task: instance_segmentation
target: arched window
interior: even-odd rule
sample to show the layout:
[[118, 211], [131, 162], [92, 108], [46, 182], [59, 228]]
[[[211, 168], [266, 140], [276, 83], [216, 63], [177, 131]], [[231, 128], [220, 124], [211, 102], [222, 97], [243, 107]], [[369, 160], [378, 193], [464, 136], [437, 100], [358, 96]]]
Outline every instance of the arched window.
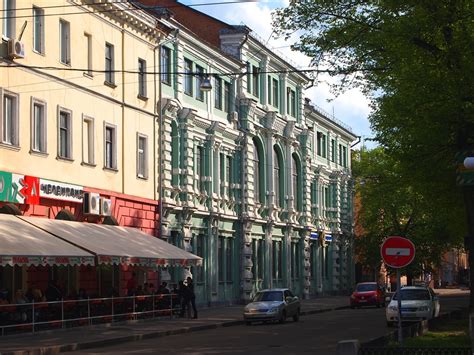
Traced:
[[296, 154], [293, 154], [292, 159], [292, 184], [294, 200], [294, 206], [297, 211], [301, 211], [301, 195], [300, 174], [300, 168], [298, 158]]
[[179, 174], [176, 173], [178, 168], [179, 168], [179, 135], [178, 130], [177, 123], [174, 121], [171, 126], [171, 138], [172, 142], [171, 147], [171, 164], [172, 172], [171, 170], [172, 178], [172, 185], [178, 185], [179, 181], [178, 176], [179, 178]]
[[261, 171], [261, 162], [259, 148], [256, 142], [254, 140], [254, 159], [253, 163], [254, 173], [254, 194], [256, 202], [261, 202], [261, 183], [260, 179]]
[[278, 150], [274, 147], [274, 172], [273, 176], [274, 180], [274, 184], [275, 204], [277, 206], [281, 206], [281, 200], [280, 202], [281, 196], [280, 191], [281, 187], [280, 176], [281, 176], [280, 157]]

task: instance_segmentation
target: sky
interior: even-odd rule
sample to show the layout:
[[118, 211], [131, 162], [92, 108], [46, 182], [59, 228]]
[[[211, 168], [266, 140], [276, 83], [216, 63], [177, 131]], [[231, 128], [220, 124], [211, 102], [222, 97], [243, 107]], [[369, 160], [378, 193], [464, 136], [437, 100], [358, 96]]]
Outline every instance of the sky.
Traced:
[[[231, 25], [239, 25], [244, 24], [253, 30], [252, 34], [256, 35], [266, 43], [269, 48], [275, 49], [285, 57], [290, 58], [297, 67], [308, 68], [310, 59], [301, 53], [290, 51], [291, 42], [286, 42], [282, 39], [276, 39], [272, 37], [271, 12], [276, 8], [288, 6], [289, 0], [260, 0], [251, 2], [245, 0], [238, 3], [234, 0], [179, 0], [182, 4], [192, 5], [194, 9], [207, 14]], [[319, 77], [328, 82], [319, 84], [315, 87], [306, 90], [305, 96], [309, 98], [313, 104], [318, 106], [331, 115], [334, 114], [335, 118], [352, 128], [353, 133], [364, 140], [374, 136], [367, 117], [370, 113], [369, 100], [356, 88], [334, 97], [327, 83], [335, 82], [331, 77]], [[364, 146], [371, 148], [372, 143], [367, 141]], [[228, 4], [222, 4], [227, 1], [233, 2]], [[360, 148], [360, 145], [355, 147]]]

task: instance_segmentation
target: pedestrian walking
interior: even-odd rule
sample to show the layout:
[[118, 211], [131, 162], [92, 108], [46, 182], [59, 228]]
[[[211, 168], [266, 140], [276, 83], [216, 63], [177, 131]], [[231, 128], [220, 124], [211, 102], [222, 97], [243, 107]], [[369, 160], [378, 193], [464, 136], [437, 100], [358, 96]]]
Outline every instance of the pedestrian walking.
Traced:
[[[194, 284], [192, 278], [188, 276], [187, 279], [187, 287], [189, 298], [189, 302], [191, 304], [193, 311], [193, 319], [198, 319], [197, 312], [195, 301], [195, 297]], [[188, 305], [188, 318], [190, 318], [190, 314], [189, 303]]]

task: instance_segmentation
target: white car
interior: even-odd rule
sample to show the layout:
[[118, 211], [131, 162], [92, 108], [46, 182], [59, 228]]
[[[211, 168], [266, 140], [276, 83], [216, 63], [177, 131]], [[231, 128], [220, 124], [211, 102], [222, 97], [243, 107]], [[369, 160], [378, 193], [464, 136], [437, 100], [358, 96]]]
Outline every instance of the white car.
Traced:
[[[437, 317], [439, 316], [440, 307], [439, 298], [431, 288], [419, 286], [407, 286], [401, 288], [401, 320], [405, 322], [425, 320]], [[391, 299], [386, 309], [386, 315], [387, 325], [390, 326], [398, 322], [398, 293], [395, 293]]]

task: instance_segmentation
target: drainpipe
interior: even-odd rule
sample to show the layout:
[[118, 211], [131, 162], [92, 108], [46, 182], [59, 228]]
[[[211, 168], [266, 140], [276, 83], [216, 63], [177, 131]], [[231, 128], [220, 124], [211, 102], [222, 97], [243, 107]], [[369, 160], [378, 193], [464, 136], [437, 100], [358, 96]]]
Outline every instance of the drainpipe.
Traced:
[[122, 49], [121, 47], [122, 73], [122, 85], [121, 83], [122, 89], [122, 102], [121, 106], [122, 112], [122, 123], [121, 121], [122, 131], [121, 137], [122, 143], [122, 161], [121, 165], [122, 185], [122, 194], [125, 194], [125, 69], [124, 65], [125, 59], [125, 33], [124, 24], [122, 24], [121, 35], [121, 42]]

